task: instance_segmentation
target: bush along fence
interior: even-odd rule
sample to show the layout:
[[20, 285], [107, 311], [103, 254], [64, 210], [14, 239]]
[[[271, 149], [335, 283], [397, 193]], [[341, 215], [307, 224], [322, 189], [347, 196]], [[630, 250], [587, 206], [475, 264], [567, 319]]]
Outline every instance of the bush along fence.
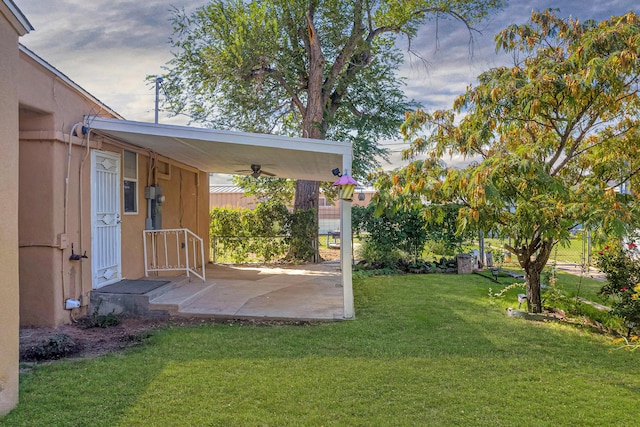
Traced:
[[599, 292], [611, 305], [612, 309], [611, 314], [623, 319], [630, 335], [632, 330], [640, 328], [640, 260], [638, 256], [638, 245], [633, 242], [628, 243], [612, 242], [600, 251], [597, 258], [597, 268], [606, 275], [606, 283]]
[[317, 232], [314, 226], [315, 212], [309, 211], [301, 211], [289, 212], [286, 206], [280, 203], [268, 202], [258, 204], [255, 209], [238, 208], [212, 208], [210, 212], [210, 222], [211, 262], [223, 262], [238, 263], [255, 262], [268, 263], [280, 260], [293, 260], [291, 254], [296, 254], [296, 258], [312, 256], [315, 250], [309, 242], [316, 236]]
[[[353, 206], [352, 211], [354, 237], [358, 243], [354, 256], [360, 269], [392, 269], [408, 271], [436, 271], [435, 265], [442, 265], [442, 257], [452, 262], [457, 254], [470, 252], [479, 247], [478, 236], [470, 233], [458, 234], [456, 220], [459, 206], [454, 204], [433, 208], [425, 212], [425, 208], [390, 210], [379, 213], [377, 204], [373, 203], [365, 207]], [[314, 226], [315, 212], [290, 212], [284, 204], [273, 202], [259, 203], [255, 209], [238, 208], [212, 208], [210, 226], [211, 262], [245, 263], [250, 262], [270, 263], [280, 261], [307, 260], [315, 254], [315, 248], [308, 243], [317, 240], [318, 229]], [[590, 264], [592, 247], [590, 233], [584, 230], [578, 230], [565, 245], [557, 245], [552, 256], [553, 263], [573, 264], [578, 272], [580, 267]], [[514, 261], [504, 249], [508, 237], [488, 235], [483, 239], [485, 252], [492, 252], [494, 262], [500, 265]]]

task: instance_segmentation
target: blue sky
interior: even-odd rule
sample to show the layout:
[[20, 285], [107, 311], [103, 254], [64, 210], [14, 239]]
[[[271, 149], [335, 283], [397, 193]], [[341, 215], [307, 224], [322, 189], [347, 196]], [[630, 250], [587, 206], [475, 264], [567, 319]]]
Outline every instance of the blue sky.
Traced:
[[[36, 30], [20, 39], [22, 43], [99, 99], [128, 119], [153, 122], [154, 118], [154, 88], [145, 82], [145, 76], [160, 73], [163, 65], [171, 58], [169, 40], [172, 30], [169, 20], [173, 6], [191, 11], [203, 4], [202, 0], [19, 0], [13, 0], [33, 25]], [[429, 63], [427, 67], [415, 58], [407, 61], [401, 73], [407, 78], [407, 96], [422, 102], [428, 110], [450, 107], [454, 99], [485, 69], [507, 63], [508, 57], [496, 55], [492, 36], [511, 23], [523, 23], [528, 20], [532, 9], [559, 8], [562, 16], [601, 20], [639, 8], [637, 0], [510, 0], [505, 8], [490, 17], [478, 26], [482, 34], [475, 34], [472, 47], [466, 28], [459, 23], [443, 21], [427, 26], [413, 42], [413, 49], [419, 52]], [[161, 113], [159, 122], [170, 124], [187, 124], [184, 118], [169, 118]], [[390, 145], [391, 150], [400, 151], [401, 145]], [[397, 154], [392, 159], [392, 165], [398, 165]]]

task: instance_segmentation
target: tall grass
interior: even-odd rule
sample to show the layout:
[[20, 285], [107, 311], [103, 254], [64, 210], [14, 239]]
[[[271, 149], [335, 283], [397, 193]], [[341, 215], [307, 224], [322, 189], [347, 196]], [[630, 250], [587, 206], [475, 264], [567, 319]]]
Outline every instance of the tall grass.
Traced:
[[157, 332], [145, 346], [92, 360], [57, 362], [21, 375], [20, 405], [0, 422], [1, 426], [246, 426], [267, 425], [282, 426], [568, 426], [636, 425], [640, 418], [638, 365], [640, 354], [619, 350], [610, 339], [557, 323], [534, 323], [506, 317], [501, 307], [489, 304], [488, 289], [496, 284], [480, 276], [424, 275], [367, 278], [355, 280], [357, 320], [302, 326], [260, 326], [237, 324], [206, 324], [196, 327], [171, 327]]

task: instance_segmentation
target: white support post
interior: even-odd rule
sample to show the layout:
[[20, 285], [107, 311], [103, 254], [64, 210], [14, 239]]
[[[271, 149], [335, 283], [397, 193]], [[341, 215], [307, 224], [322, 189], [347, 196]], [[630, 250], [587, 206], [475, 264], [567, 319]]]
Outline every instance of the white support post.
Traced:
[[[344, 319], [355, 319], [354, 299], [352, 281], [352, 261], [353, 257], [352, 250], [352, 226], [351, 201], [340, 200], [340, 231], [341, 267], [343, 291]], [[344, 156], [343, 157], [342, 169], [344, 174], [350, 172], [352, 167], [352, 156]]]

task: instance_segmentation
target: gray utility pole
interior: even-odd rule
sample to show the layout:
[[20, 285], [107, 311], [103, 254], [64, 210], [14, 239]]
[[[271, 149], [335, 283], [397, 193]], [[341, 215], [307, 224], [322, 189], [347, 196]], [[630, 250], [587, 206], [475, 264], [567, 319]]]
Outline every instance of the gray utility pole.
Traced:
[[155, 83], [155, 124], [158, 124], [159, 120], [159, 89], [160, 85], [163, 81], [162, 77], [157, 77]]

